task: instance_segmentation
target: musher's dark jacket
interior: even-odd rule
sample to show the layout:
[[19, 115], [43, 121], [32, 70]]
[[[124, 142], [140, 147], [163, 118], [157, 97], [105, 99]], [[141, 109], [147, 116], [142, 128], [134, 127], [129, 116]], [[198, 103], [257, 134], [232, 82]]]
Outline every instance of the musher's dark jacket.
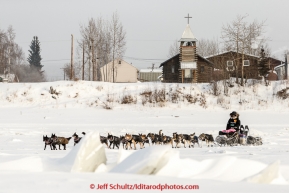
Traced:
[[228, 121], [226, 129], [227, 130], [231, 128], [233, 128], [238, 131], [241, 123], [239, 119], [240, 118], [235, 119], [231, 119], [231, 117]]

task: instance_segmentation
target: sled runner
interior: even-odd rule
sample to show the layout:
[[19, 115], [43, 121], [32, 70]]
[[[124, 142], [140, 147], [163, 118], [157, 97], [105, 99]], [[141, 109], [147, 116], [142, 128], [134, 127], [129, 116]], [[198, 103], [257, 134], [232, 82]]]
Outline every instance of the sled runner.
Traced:
[[249, 128], [246, 124], [245, 127], [242, 124], [240, 127], [240, 132], [234, 131], [236, 132], [230, 132], [226, 133], [222, 131], [220, 131], [218, 136], [217, 136], [214, 143], [220, 146], [225, 145], [235, 146], [233, 145], [261, 145], [263, 144], [262, 139], [261, 137], [257, 137], [249, 136]]
[[246, 124], [245, 129], [243, 125], [241, 125], [240, 128], [240, 133], [237, 131], [236, 130], [231, 132], [220, 131], [218, 136], [217, 136], [215, 140], [217, 145], [221, 146], [224, 145], [224, 146], [227, 145], [233, 146], [236, 145], [246, 145], [247, 143], [247, 137], [249, 133], [249, 128]]
[[229, 145], [231, 146], [236, 145], [238, 144], [239, 136], [238, 132], [235, 132], [231, 135], [218, 135], [215, 140], [217, 145], [222, 146], [222, 145], [226, 146], [224, 145]]

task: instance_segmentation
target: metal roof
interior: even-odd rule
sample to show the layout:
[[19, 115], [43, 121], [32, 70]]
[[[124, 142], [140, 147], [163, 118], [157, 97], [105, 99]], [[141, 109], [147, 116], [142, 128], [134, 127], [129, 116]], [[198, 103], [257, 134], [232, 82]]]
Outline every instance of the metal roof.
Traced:
[[[230, 51], [224, 51], [213, 55], [205, 56], [203, 57], [207, 59], [212, 57], [224, 54], [231, 52], [237, 53], [237, 52], [233, 50], [228, 50]], [[244, 55], [251, 56], [251, 57], [260, 58], [260, 56], [249, 54], [244, 53]], [[271, 56], [270, 56], [268, 58], [272, 59], [282, 62], [284, 61], [278, 59]], [[239, 54], [242, 54], [240, 51]]]
[[[176, 54], [176, 55], [161, 63], [159, 67], [161, 67], [169, 61], [173, 59], [173, 58], [177, 58], [179, 61], [179, 54]], [[213, 65], [214, 65], [212, 62], [198, 54], [197, 55], [197, 56], [207, 62], [208, 64]]]
[[184, 42], [191, 41], [197, 41], [197, 40], [193, 34], [189, 25], [188, 23], [187, 25], [184, 32], [183, 31], [182, 38], [181, 37], [180, 41], [186, 41]]
[[150, 69], [140, 69], [140, 73], [162, 73], [162, 69], [152, 69], [154, 70]]

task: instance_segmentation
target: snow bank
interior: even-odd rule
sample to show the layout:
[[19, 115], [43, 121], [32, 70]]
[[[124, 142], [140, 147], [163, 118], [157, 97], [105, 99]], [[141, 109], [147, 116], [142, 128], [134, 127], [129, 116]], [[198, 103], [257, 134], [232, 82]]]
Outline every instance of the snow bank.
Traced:
[[271, 164], [263, 170], [257, 174], [253, 176], [246, 179], [245, 179], [247, 182], [265, 184], [288, 184], [285, 179], [284, 179], [280, 173], [279, 166], [280, 168], [280, 163], [281, 162], [277, 161]]
[[[180, 159], [179, 155], [179, 151], [174, 150], [169, 146], [155, 146], [145, 149], [139, 150], [128, 156], [122, 161], [118, 160], [118, 164], [110, 170], [110, 173], [120, 173], [141, 174], [176, 177], [184, 178], [199, 179], [214, 180], [232, 182], [236, 182], [245, 180], [249, 182], [260, 183], [287, 183], [280, 174], [279, 169], [279, 163], [267, 167], [267, 165], [260, 162], [247, 159], [242, 159], [232, 156], [224, 156], [213, 159], [206, 159], [202, 161], [198, 161], [191, 159]], [[119, 158], [122, 157], [123, 150], [120, 150], [119, 154]]]
[[43, 171], [43, 163], [41, 158], [36, 156], [30, 156], [32, 157], [27, 157], [11, 161], [7, 162], [2, 162], [0, 165], [0, 171], [16, 171], [35, 172], [39, 172]]
[[94, 172], [97, 168], [99, 165], [107, 163], [106, 162], [106, 157], [104, 148], [100, 141], [99, 133], [97, 132], [91, 132], [93, 133], [86, 134], [86, 136], [82, 138], [82, 140], [75, 146], [73, 148], [64, 158], [58, 159], [47, 159], [45, 162], [45, 170], [49, 171], [80, 172]]
[[100, 141], [100, 136], [98, 132], [93, 132], [88, 134], [81, 140], [81, 144], [78, 144], [80, 147], [78, 151], [72, 168], [71, 171], [76, 172], [94, 172], [100, 164], [105, 164], [107, 160], [106, 157], [104, 148]]
[[121, 145], [118, 153], [117, 164], [118, 164], [124, 160], [129, 156], [134, 153], [134, 150], [125, 150], [121, 147], [123, 146]]
[[172, 150], [171, 146], [153, 146], [155, 147], [151, 147], [139, 150], [129, 156], [109, 171], [112, 173], [121, 173], [142, 174], [156, 174], [160, 169], [166, 165], [169, 160], [178, 155], [177, 151]]
[[[62, 81], [39, 83], [24, 83], [0, 84], [0, 105], [4, 107], [23, 107], [36, 106], [40, 108], [81, 108], [86, 107], [112, 109], [134, 106], [139, 108], [150, 107], [191, 108], [192, 106], [196, 109], [214, 109], [251, 110], [276, 110], [289, 111], [283, 107], [288, 107], [287, 99], [283, 100], [275, 96], [278, 91], [287, 86], [285, 81], [275, 81], [266, 86], [255, 81], [248, 80], [246, 86], [241, 88], [236, 85], [228, 90], [226, 95], [221, 94], [217, 96], [213, 95], [213, 88], [211, 84], [207, 83], [189, 84], [167, 83], [122, 83], [116, 84], [104, 82], [78, 81], [74, 82], [70, 81]], [[155, 103], [155, 99], [147, 100], [143, 92], [150, 92], [161, 91], [163, 88], [167, 94], [165, 102]], [[124, 97], [129, 96], [133, 97], [133, 102], [126, 103], [122, 103]], [[217, 92], [222, 93], [223, 82], [218, 82]], [[62, 94], [51, 94], [50, 87]], [[177, 93], [177, 98], [172, 97]]]
[[232, 156], [224, 156], [220, 158], [210, 159], [206, 159], [202, 161], [197, 161], [189, 159], [178, 159], [180, 158], [171, 159], [166, 166], [161, 169], [156, 175], [169, 176], [176, 176], [184, 178], [201, 179], [209, 179], [234, 182], [243, 180], [245, 178], [259, 172], [267, 166], [259, 162], [244, 159], [240, 159], [236, 157]]

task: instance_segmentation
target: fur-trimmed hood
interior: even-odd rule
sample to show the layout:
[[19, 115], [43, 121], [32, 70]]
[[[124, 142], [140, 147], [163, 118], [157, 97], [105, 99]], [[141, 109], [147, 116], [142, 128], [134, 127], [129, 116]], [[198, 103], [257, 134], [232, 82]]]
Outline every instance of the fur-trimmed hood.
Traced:
[[232, 114], [236, 114], [236, 115], [238, 119], [240, 115], [238, 115], [240, 114], [235, 111], [233, 111], [229, 114], [231, 115]]

